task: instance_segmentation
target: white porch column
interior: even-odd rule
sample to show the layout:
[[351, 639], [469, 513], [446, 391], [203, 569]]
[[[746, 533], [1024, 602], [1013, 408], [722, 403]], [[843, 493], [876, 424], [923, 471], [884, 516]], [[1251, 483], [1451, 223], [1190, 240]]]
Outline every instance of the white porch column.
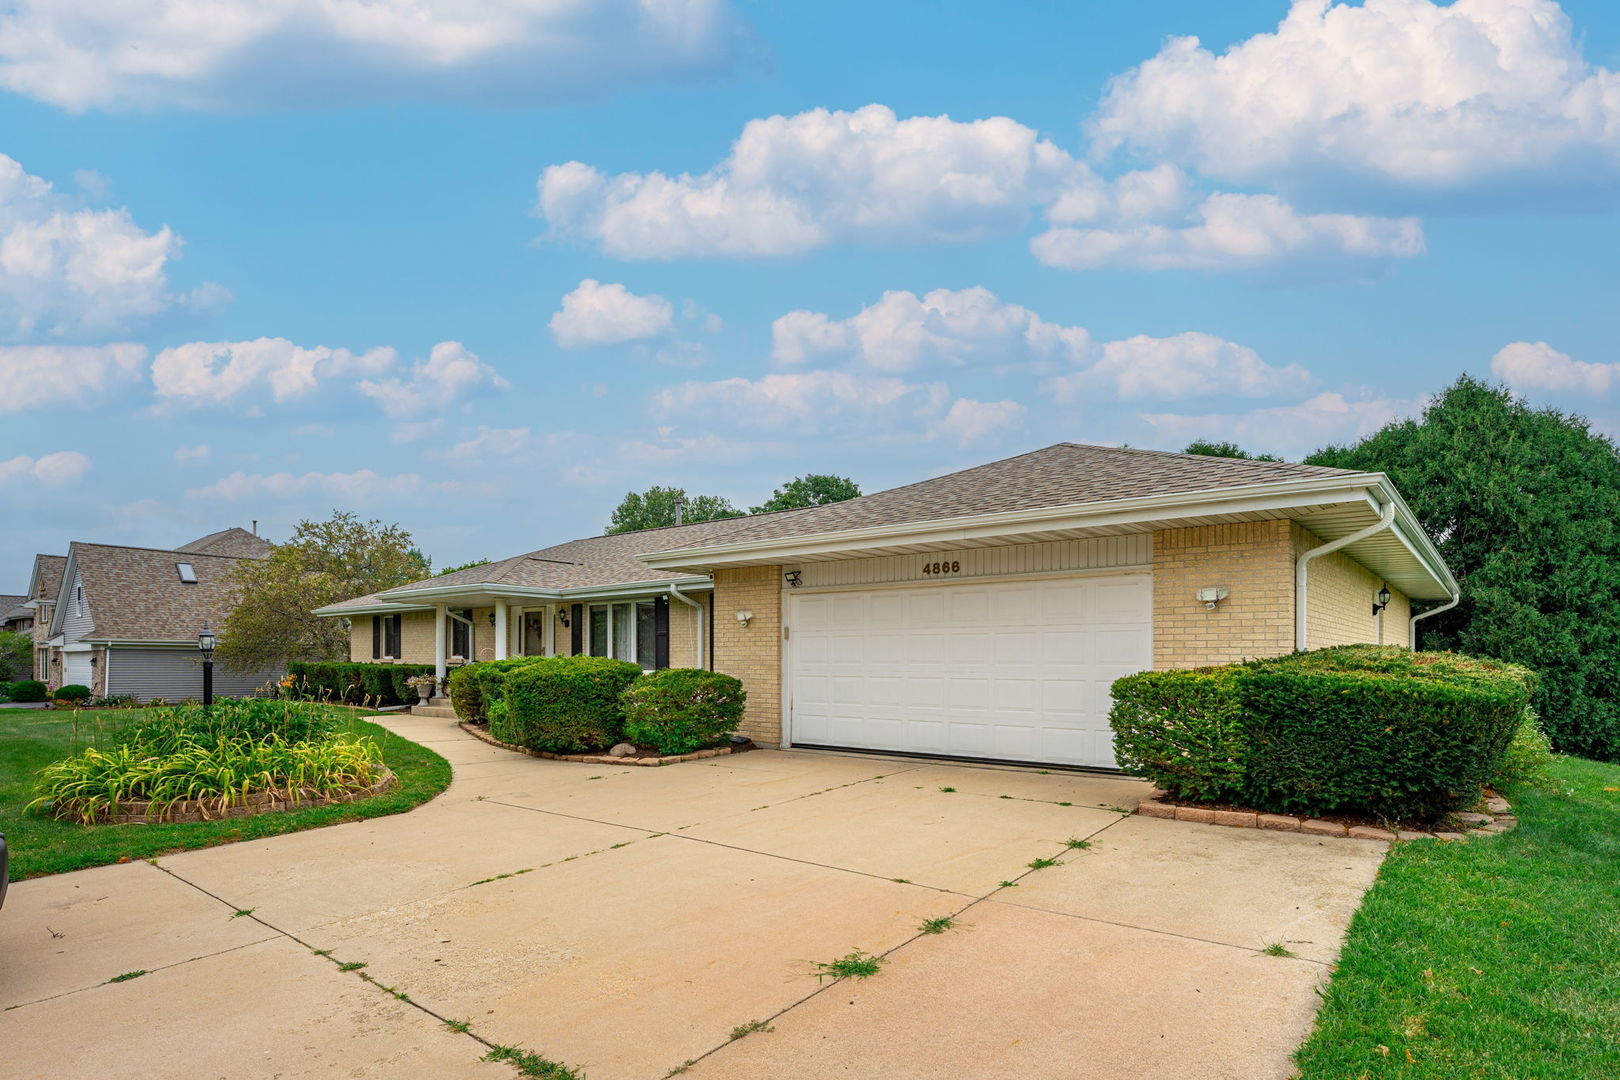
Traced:
[[494, 608], [495, 626], [494, 660], [503, 660], [508, 658], [508, 649], [510, 638], [508, 623], [508, 607], [506, 601], [496, 597]]
[[434, 611], [434, 652], [435, 674], [438, 679], [443, 680], [447, 674], [447, 604], [436, 604]]
[[542, 636], [543, 642], [543, 654], [548, 657], [557, 655], [555, 644], [557, 609], [555, 605], [547, 605], [544, 611], [544, 616]]

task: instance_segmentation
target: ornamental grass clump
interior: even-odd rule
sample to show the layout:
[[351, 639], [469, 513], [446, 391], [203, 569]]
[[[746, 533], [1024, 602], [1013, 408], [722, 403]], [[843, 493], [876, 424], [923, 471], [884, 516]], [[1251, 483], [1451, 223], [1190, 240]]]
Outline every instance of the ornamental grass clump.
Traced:
[[344, 794], [373, 784], [380, 777], [381, 750], [372, 739], [338, 732], [329, 710], [303, 703], [252, 700], [154, 711], [151, 716], [117, 734], [107, 747], [91, 747], [42, 769], [28, 811], [87, 824], [104, 822], [135, 804], [146, 804], [149, 815], [158, 819], [174, 804], [193, 800], [209, 811], [222, 813], [256, 793], [275, 793], [294, 803]]

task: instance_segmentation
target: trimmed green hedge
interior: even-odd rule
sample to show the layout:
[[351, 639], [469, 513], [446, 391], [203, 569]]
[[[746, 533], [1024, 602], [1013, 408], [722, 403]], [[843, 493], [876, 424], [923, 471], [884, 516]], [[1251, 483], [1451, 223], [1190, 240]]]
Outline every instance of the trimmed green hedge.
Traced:
[[37, 680], [23, 680], [10, 684], [9, 696], [12, 701], [21, 703], [28, 702], [44, 702], [47, 698], [47, 689], [45, 683]]
[[624, 709], [621, 698], [625, 690], [643, 673], [635, 663], [588, 656], [536, 658], [504, 674], [504, 710], [491, 715], [491, 734], [498, 739], [537, 750], [558, 753], [576, 753], [604, 749], [620, 741], [624, 730]]
[[712, 746], [734, 733], [742, 721], [747, 693], [737, 678], [705, 669], [667, 669], [644, 674], [626, 689], [621, 697], [625, 715], [624, 734], [626, 741], [656, 750], [660, 754], [682, 754]]
[[1122, 768], [1153, 780], [1175, 796], [1196, 801], [1232, 802], [1274, 812], [1358, 812], [1398, 820], [1429, 819], [1468, 803], [1490, 781], [1520, 725], [1537, 681], [1532, 673], [1515, 665], [1445, 653], [1416, 653], [1394, 646], [1347, 646], [1217, 668], [1131, 675], [1114, 683], [1115, 751]]
[[78, 702], [88, 701], [93, 695], [90, 687], [80, 684], [65, 684], [57, 689], [52, 696], [57, 701]]
[[433, 674], [434, 666], [430, 664], [334, 662], [293, 662], [288, 665], [288, 686], [291, 696], [347, 704], [385, 707], [413, 704], [418, 700], [416, 693], [405, 684], [408, 678], [422, 674]]
[[539, 657], [514, 657], [503, 660], [471, 663], [454, 669], [449, 673], [446, 691], [457, 714], [462, 720], [477, 723], [491, 723], [492, 714], [504, 714], [504, 688], [506, 675], [512, 671], [543, 659]]

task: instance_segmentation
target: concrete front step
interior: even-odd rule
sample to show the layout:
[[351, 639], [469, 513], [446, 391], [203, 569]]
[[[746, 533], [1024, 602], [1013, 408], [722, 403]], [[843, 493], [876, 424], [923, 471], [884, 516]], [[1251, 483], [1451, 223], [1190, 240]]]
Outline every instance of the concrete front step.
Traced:
[[459, 718], [451, 706], [417, 705], [409, 710], [411, 715], [455, 720]]

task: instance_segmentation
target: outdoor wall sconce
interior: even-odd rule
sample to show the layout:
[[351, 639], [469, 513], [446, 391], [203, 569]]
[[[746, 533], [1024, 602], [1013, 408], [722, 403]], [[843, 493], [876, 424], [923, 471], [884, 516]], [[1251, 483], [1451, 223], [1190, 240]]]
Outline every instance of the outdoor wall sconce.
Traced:
[[784, 573], [784, 578], [791, 588], [795, 588], [800, 587], [802, 571], [796, 569]]
[[753, 612], [744, 610], [736, 612], [736, 619], [742, 626], [746, 628], [753, 617]]
[[1197, 600], [1204, 603], [1208, 610], [1214, 610], [1218, 602], [1225, 599], [1230, 594], [1225, 587], [1207, 587], [1199, 590], [1196, 595]]
[[492, 610], [488, 617], [489, 624], [493, 627], [496, 623], [496, 616]]
[[1391, 598], [1391, 594], [1387, 587], [1381, 587], [1375, 598], [1372, 608], [1372, 614], [1376, 616], [1389, 605]]
[[570, 620], [567, 608], [558, 608], [558, 619], [564, 627], [570, 627]]

